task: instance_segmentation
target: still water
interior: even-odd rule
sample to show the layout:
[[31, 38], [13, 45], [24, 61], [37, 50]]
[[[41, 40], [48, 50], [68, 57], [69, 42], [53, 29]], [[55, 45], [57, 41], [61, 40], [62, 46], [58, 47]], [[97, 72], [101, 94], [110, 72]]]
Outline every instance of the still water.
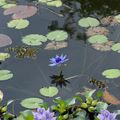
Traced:
[[[57, 68], [50, 67], [48, 66], [49, 62], [49, 58], [53, 57], [57, 54], [65, 54], [68, 56], [69, 60], [66, 67], [65, 66], [64, 73], [65, 77], [68, 77], [79, 74], [84, 74], [81, 76], [70, 80], [70, 84], [65, 87], [59, 88], [59, 92], [58, 96], [65, 98], [71, 97], [77, 92], [82, 91], [84, 86], [91, 87], [88, 81], [91, 76], [99, 80], [107, 80], [100, 74], [106, 69], [115, 68], [119, 69], [120, 61], [120, 54], [111, 51], [107, 52], [101, 52], [94, 49], [88, 44], [86, 42], [87, 39], [85, 35], [85, 30], [80, 28], [77, 23], [80, 18], [85, 17], [91, 16], [100, 19], [103, 17], [111, 15], [115, 15], [120, 13], [120, 4], [119, 0], [64, 0], [64, 3], [72, 9], [66, 7], [56, 8], [51, 8], [54, 12], [49, 11], [44, 5], [39, 5], [39, 10], [37, 14], [32, 17], [28, 18], [30, 22], [30, 26], [25, 29], [21, 30], [17, 30], [6, 27], [6, 23], [10, 20], [10, 16], [3, 16], [3, 9], [0, 8], [0, 33], [5, 34], [11, 37], [14, 43], [10, 46], [22, 45], [21, 39], [23, 35], [24, 36], [32, 33], [46, 35], [49, 31], [59, 29], [66, 30], [69, 34], [68, 47], [58, 50], [44, 50], [44, 44], [41, 48], [37, 56], [37, 59], [20, 59], [13, 57], [3, 63], [0, 67], [2, 69], [7, 69], [13, 72], [14, 76], [11, 80], [5, 81], [0, 82], [0, 89], [4, 92], [5, 100], [14, 99], [23, 99], [29, 97], [38, 97], [45, 98], [39, 95], [39, 90], [40, 88], [51, 85], [51, 81], [50, 76], [58, 72]], [[112, 79], [107, 81], [108, 90], [117, 97], [120, 98], [120, 92], [119, 94], [120, 86], [119, 78], [117, 79]], [[106, 27], [110, 30], [109, 39], [111, 40], [119, 42], [120, 36], [119, 31], [120, 33], [120, 25], [116, 25], [118, 26]], [[15, 105], [15, 109], [16, 113], [22, 109], [18, 103], [20, 102], [16, 100]], [[28, 3], [31, 1], [19, 1], [18, 4], [35, 4], [33, 3]], [[110, 109], [119, 109], [120, 106], [115, 106]], [[0, 48], [0, 52], [4, 52], [4, 48]], [[52, 100], [47, 98], [45, 101], [50, 102], [48, 101]], [[63, 16], [58, 15], [62, 12]]]

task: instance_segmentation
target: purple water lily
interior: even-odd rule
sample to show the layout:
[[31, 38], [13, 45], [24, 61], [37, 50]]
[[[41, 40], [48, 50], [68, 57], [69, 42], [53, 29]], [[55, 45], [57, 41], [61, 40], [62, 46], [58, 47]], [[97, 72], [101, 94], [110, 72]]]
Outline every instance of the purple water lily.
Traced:
[[69, 60], [68, 58], [67, 60], [67, 55], [62, 56], [64, 55], [63, 54], [60, 56], [59, 57], [57, 54], [55, 58], [51, 58], [50, 61], [50, 62], [49, 66], [53, 66], [60, 65]]
[[102, 113], [97, 116], [100, 120], [118, 120], [116, 118], [116, 114], [115, 113], [111, 113], [107, 110], [103, 110], [100, 112]]
[[35, 112], [33, 112], [34, 119], [37, 120], [56, 120], [56, 117], [54, 117], [54, 112], [50, 112], [49, 108], [48, 110], [46, 110], [43, 108], [37, 108], [37, 111]]

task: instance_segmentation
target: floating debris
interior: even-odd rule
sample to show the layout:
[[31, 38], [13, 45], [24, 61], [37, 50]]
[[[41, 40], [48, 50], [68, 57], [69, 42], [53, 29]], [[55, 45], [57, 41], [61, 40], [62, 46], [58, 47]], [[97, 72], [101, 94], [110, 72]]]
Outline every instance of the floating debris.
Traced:
[[108, 103], [115, 105], [119, 105], [120, 104], [120, 100], [114, 96], [110, 94], [106, 89], [103, 93], [103, 99]]
[[109, 41], [105, 43], [103, 43], [99, 44], [101, 43], [96, 43], [92, 44], [92, 47], [97, 50], [100, 51], [108, 51], [112, 50], [112, 45], [116, 44], [113, 42], [115, 41]]
[[68, 46], [68, 43], [66, 42], [59, 42], [53, 41], [49, 43], [48, 43], [45, 48], [47, 50], [58, 50], [64, 48]]
[[36, 58], [36, 55], [39, 49], [39, 48], [32, 47], [24, 46], [19, 46], [15, 47], [10, 47], [5, 49], [10, 52], [15, 52], [16, 54], [16, 56], [14, 57], [21, 58]]
[[118, 24], [118, 23], [117, 19], [113, 16], [107, 16], [109, 17], [104, 17], [101, 21], [102, 24], [105, 25], [114, 25]]
[[105, 27], [92, 27], [88, 29], [87, 30], [86, 34], [87, 36], [100, 35], [107, 35], [109, 33], [109, 29], [108, 31]]
[[99, 88], [106, 88], [105, 82], [103, 81], [99, 81], [95, 79], [92, 78], [89, 82], [90, 83], [93, 85], [94, 85]]

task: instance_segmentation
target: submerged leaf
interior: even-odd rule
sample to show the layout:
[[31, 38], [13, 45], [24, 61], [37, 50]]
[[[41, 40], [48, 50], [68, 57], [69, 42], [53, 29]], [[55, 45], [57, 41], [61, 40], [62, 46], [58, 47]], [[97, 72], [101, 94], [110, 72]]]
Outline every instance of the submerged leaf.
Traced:
[[7, 46], [12, 44], [12, 41], [10, 37], [4, 34], [0, 34], [0, 47], [2, 47]]
[[120, 100], [116, 98], [116, 97], [112, 95], [106, 90], [103, 92], [103, 99], [108, 103], [115, 105], [119, 105], [120, 104]]
[[7, 23], [7, 25], [9, 28], [22, 29], [26, 28], [29, 24], [29, 21], [27, 20], [22, 19], [18, 19], [16, 20], [12, 20]]
[[35, 46], [43, 45], [42, 44], [42, 42], [46, 42], [47, 40], [47, 38], [45, 36], [37, 34], [29, 34], [31, 35], [27, 35], [22, 38], [22, 42], [28, 45]]
[[83, 18], [78, 21], [78, 25], [82, 27], [94, 27], [99, 25], [100, 24], [98, 20], [94, 18], [90, 17], [86, 17], [88, 18]]
[[18, 5], [7, 9], [4, 11], [4, 15], [9, 15], [13, 14], [12, 17], [14, 19], [21, 19], [30, 17], [36, 14], [37, 10], [38, 9], [34, 6]]
[[47, 34], [47, 38], [52, 41], [63, 41], [67, 39], [68, 37], [68, 33], [62, 30], [57, 30], [50, 32]]
[[41, 106], [39, 105], [43, 103], [43, 100], [39, 98], [27, 98], [23, 100], [22, 100], [20, 104], [21, 104], [21, 106], [26, 108], [31, 109], [39, 108]]
[[58, 89], [55, 87], [51, 86], [49, 87], [45, 87], [40, 89], [41, 96], [42, 95], [46, 97], [53, 97], [58, 94]]
[[12, 75], [11, 71], [7, 70], [0, 70], [0, 81], [2, 81], [10, 79], [13, 77], [13, 73]]
[[93, 36], [89, 38], [88, 37], [88, 42], [93, 44], [94, 43], [104, 43], [108, 42], [108, 38], [106, 36], [102, 35], [95, 35]]
[[53, 41], [49, 43], [48, 43], [45, 48], [47, 50], [57, 50], [67, 47], [68, 43], [66, 42], [57, 42]]
[[109, 31], [104, 27], [92, 27], [86, 30], [88, 31], [86, 32], [87, 36], [101, 35], [107, 35]]
[[110, 51], [112, 49], [112, 45], [114, 45], [114, 41], [109, 41], [105, 43], [103, 43], [99, 44], [101, 43], [96, 43], [92, 44], [92, 47], [97, 50], [100, 51]]
[[103, 71], [102, 75], [106, 77], [107, 78], [111, 79], [120, 77], [120, 70], [118, 69], [109, 69], [104, 71]]

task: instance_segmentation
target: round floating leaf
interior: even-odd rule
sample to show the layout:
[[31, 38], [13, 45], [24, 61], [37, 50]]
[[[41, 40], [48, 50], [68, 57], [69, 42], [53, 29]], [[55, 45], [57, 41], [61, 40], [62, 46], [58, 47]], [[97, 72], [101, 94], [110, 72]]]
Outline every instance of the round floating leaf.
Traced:
[[10, 23], [9, 21], [7, 25], [9, 28], [22, 29], [26, 28], [29, 24], [29, 21], [27, 20], [22, 19], [19, 19], [15, 20], [11, 20]]
[[106, 36], [102, 35], [95, 35], [93, 36], [89, 38], [88, 37], [88, 42], [93, 44], [94, 43], [104, 43], [108, 42], [108, 38]]
[[46, 97], [52, 97], [58, 94], [58, 89], [55, 87], [49, 86], [51, 87], [45, 87], [40, 89], [41, 96], [42, 95]]
[[36, 14], [37, 10], [38, 9], [34, 6], [19, 5], [18, 5], [7, 9], [4, 11], [4, 15], [8, 15], [13, 14], [12, 17], [14, 19], [21, 19], [30, 17], [34, 15], [35, 14]]
[[26, 108], [31, 109], [39, 108], [41, 106], [39, 105], [43, 103], [43, 100], [39, 98], [27, 98], [23, 100], [22, 100], [20, 104], [21, 104], [21, 106]]
[[7, 46], [12, 44], [12, 41], [10, 37], [4, 34], [0, 34], [0, 47], [2, 47]]
[[120, 77], [120, 70], [118, 69], [109, 69], [104, 71], [103, 71], [102, 75], [106, 77], [107, 78], [111, 79]]
[[0, 61], [6, 61], [4, 60], [10, 57], [10, 54], [8, 53], [0, 53]]
[[11, 71], [7, 70], [0, 70], [0, 81], [2, 81], [10, 79], [13, 77], [13, 73], [12, 75]]
[[45, 36], [37, 34], [32, 34], [28, 35], [22, 38], [22, 42], [28, 45], [35, 46], [43, 45], [42, 44], [42, 42], [46, 42], [47, 40], [47, 38]]
[[83, 18], [78, 21], [78, 25], [82, 27], [94, 27], [99, 25], [100, 24], [98, 20], [94, 18], [90, 17], [86, 17], [88, 18]]
[[52, 41], [63, 41], [67, 39], [68, 37], [68, 36], [67, 32], [66, 32], [62, 30], [57, 30], [53, 31], [47, 34], [47, 38]]
[[117, 52], [120, 53], [120, 43], [116, 43], [118, 44], [114, 44], [112, 47], [112, 50]]

